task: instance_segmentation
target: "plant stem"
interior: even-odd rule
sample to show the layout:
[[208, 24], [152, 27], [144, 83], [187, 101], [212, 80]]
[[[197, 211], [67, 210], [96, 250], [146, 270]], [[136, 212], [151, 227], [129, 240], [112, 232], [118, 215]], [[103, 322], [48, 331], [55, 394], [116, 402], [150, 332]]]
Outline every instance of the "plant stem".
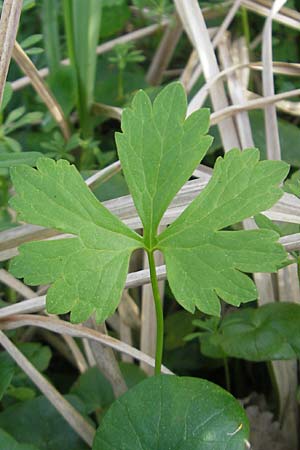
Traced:
[[120, 69], [118, 71], [118, 99], [121, 100], [123, 99], [124, 95], [124, 89], [123, 76], [123, 71], [124, 70]]
[[163, 313], [162, 304], [159, 291], [154, 258], [153, 251], [147, 251], [148, 257], [150, 272], [151, 283], [155, 306], [157, 326], [156, 339], [156, 344], [155, 367], [155, 375], [159, 375], [161, 372], [162, 359], [163, 349], [164, 325]]

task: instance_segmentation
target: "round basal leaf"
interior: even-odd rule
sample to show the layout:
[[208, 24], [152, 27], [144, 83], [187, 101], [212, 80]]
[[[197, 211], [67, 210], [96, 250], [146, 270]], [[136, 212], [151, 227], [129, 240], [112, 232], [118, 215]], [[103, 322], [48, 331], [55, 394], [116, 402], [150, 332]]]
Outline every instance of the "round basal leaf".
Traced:
[[0, 449], [3, 450], [38, 450], [38, 448], [34, 446], [25, 444], [19, 443], [14, 439], [7, 433], [4, 430], [0, 429]]
[[81, 374], [72, 388], [70, 393], [77, 395], [83, 402], [86, 406], [86, 412], [89, 414], [93, 412], [102, 410], [108, 407], [114, 400], [114, 396], [112, 388], [109, 382], [97, 367], [93, 367]]
[[130, 389], [147, 378], [146, 374], [138, 365], [129, 363], [121, 362], [119, 364], [121, 372], [127, 385], [128, 389]]
[[216, 357], [212, 349], [217, 347], [230, 357], [240, 358], [252, 361], [287, 360], [300, 357], [300, 305], [285, 302], [283, 303], [270, 303], [256, 309], [252, 308], [243, 309], [230, 314], [223, 319], [218, 330], [215, 333], [202, 335], [200, 339], [201, 345], [201, 352], [207, 356]]
[[195, 316], [191, 314], [186, 311], [179, 311], [175, 313], [168, 316], [165, 321], [165, 350], [173, 350], [177, 348], [184, 347], [186, 344], [184, 337], [192, 332], [195, 328], [192, 322]]
[[221, 388], [204, 380], [193, 378], [169, 376], [160, 376], [147, 379], [125, 394], [112, 405], [105, 416], [96, 434], [92, 450], [216, 450], [245, 450], [245, 440], [248, 436], [248, 421], [242, 408], [232, 396]]
[[9, 358], [5, 352], [1, 352], [0, 357], [0, 400], [1, 400], [12, 380], [15, 370], [15, 365], [11, 359]]
[[[32, 400], [12, 405], [0, 413], [0, 427], [8, 433], [19, 442], [25, 443], [29, 446], [24, 448], [24, 450], [31, 450], [31, 446], [36, 447], [40, 450], [88, 450], [87, 446], [78, 435], [65, 420], [49, 402], [45, 397], [41, 396]], [[81, 402], [76, 396], [67, 396], [68, 400], [82, 413], [83, 407]], [[0, 450], [8, 450], [0, 445]], [[23, 447], [19, 449], [17, 446], [17, 450], [23, 450]]]

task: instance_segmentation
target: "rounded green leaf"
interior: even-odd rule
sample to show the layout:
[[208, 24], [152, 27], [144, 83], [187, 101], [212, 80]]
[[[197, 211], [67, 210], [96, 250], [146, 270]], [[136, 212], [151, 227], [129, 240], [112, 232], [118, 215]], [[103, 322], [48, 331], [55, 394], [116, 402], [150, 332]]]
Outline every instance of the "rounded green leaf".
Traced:
[[1, 351], [0, 358], [0, 400], [1, 400], [12, 380], [15, 370], [15, 366], [13, 362], [10, 358], [8, 358], [6, 353], [2, 352]]
[[252, 308], [243, 309], [230, 314], [223, 319], [217, 331], [211, 334], [202, 334], [200, 340], [202, 353], [207, 356], [216, 357], [215, 349], [218, 348], [220, 352], [230, 357], [240, 358], [252, 361], [285, 360], [300, 358], [300, 305], [285, 302], [283, 303], [270, 303], [256, 309]]
[[93, 412], [98, 411], [104, 409], [110, 405], [114, 400], [114, 396], [112, 388], [109, 382], [97, 367], [92, 367], [80, 375], [78, 379], [72, 388], [70, 393], [77, 395], [83, 402], [86, 406], [87, 412], [89, 414]]
[[19, 443], [7, 433], [4, 430], [0, 429], [0, 449], [7, 450], [38, 450], [38, 448], [34, 446], [25, 444], [21, 444]]
[[130, 363], [122, 362], [119, 363], [119, 364], [121, 372], [127, 385], [128, 389], [130, 389], [147, 378], [146, 374], [138, 365]]
[[245, 450], [245, 440], [248, 436], [248, 421], [242, 408], [232, 396], [221, 388], [207, 381], [195, 378], [168, 376], [160, 376], [147, 379], [125, 394], [112, 405], [105, 416], [96, 434], [92, 450], [209, 450]]
[[[24, 402], [13, 404], [0, 413], [0, 428], [13, 437], [16, 441], [21, 442], [24, 446], [24, 450], [32, 450], [36, 449], [43, 450], [88, 450], [89, 448], [54, 407], [49, 402], [45, 397], [43, 396]], [[72, 396], [67, 396], [67, 398], [80, 413], [84, 412], [84, 406], [78, 397]], [[10, 450], [10, 448], [0, 446], [0, 450]], [[23, 447], [17, 447], [17, 450], [23, 450]]]

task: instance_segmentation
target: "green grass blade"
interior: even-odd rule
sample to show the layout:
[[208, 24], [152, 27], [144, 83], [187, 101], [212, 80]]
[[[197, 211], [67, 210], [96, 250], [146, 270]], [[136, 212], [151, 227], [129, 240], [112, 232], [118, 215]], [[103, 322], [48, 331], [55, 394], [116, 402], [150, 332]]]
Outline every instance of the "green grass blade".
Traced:
[[50, 69], [50, 73], [55, 73], [59, 67], [61, 58], [60, 46], [59, 37], [58, 14], [58, 10], [59, 6], [57, 0], [43, 0], [42, 7], [43, 31], [45, 51], [47, 57], [48, 65]]
[[64, 0], [64, 7], [65, 25], [69, 56], [75, 69], [77, 84], [77, 103], [78, 111], [82, 133], [85, 138], [90, 137], [92, 133], [89, 112], [93, 101], [95, 80], [96, 62], [97, 59], [96, 50], [100, 32], [102, 0], [91, 0], [87, 3], [86, 0]]

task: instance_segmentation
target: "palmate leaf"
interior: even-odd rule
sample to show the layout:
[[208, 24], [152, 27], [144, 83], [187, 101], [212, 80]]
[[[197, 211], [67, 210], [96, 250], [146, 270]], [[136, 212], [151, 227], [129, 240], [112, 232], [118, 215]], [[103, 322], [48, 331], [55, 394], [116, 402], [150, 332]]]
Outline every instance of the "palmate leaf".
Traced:
[[255, 286], [249, 277], [241, 272], [276, 271], [285, 261], [286, 255], [282, 247], [277, 243], [278, 235], [270, 230], [240, 231], [219, 231], [270, 207], [283, 195], [279, 185], [287, 173], [288, 165], [280, 161], [258, 161], [258, 150], [250, 149], [241, 152], [235, 149], [217, 161], [213, 177], [206, 188], [165, 232], [157, 236], [158, 225], [169, 204], [204, 156], [212, 140], [206, 134], [209, 123], [209, 110], [199, 110], [185, 120], [187, 104], [184, 90], [178, 82], [164, 88], [152, 104], [147, 95], [141, 91], [136, 94], [131, 107], [125, 110], [122, 117], [122, 132], [116, 135], [118, 151], [125, 177], [144, 227], [143, 238], [128, 228], [99, 203], [87, 187], [74, 167], [65, 161], [54, 162], [46, 158], [38, 159], [37, 170], [24, 166], [12, 168], [12, 176], [17, 195], [12, 201], [12, 206], [20, 213], [20, 219], [35, 224], [54, 228], [77, 237], [69, 239], [28, 243], [20, 246], [20, 255], [13, 260], [11, 270], [15, 276], [24, 278], [28, 284], [53, 283], [47, 295], [47, 311], [58, 314], [71, 311], [71, 320], [78, 322], [85, 320], [95, 311], [98, 322], [106, 319], [117, 307], [125, 281], [130, 255], [135, 249], [144, 247], [147, 251], [161, 250], [165, 255], [169, 282], [175, 297], [187, 310], [192, 311], [197, 307], [208, 314], [219, 314], [219, 297], [235, 305], [257, 298]]

